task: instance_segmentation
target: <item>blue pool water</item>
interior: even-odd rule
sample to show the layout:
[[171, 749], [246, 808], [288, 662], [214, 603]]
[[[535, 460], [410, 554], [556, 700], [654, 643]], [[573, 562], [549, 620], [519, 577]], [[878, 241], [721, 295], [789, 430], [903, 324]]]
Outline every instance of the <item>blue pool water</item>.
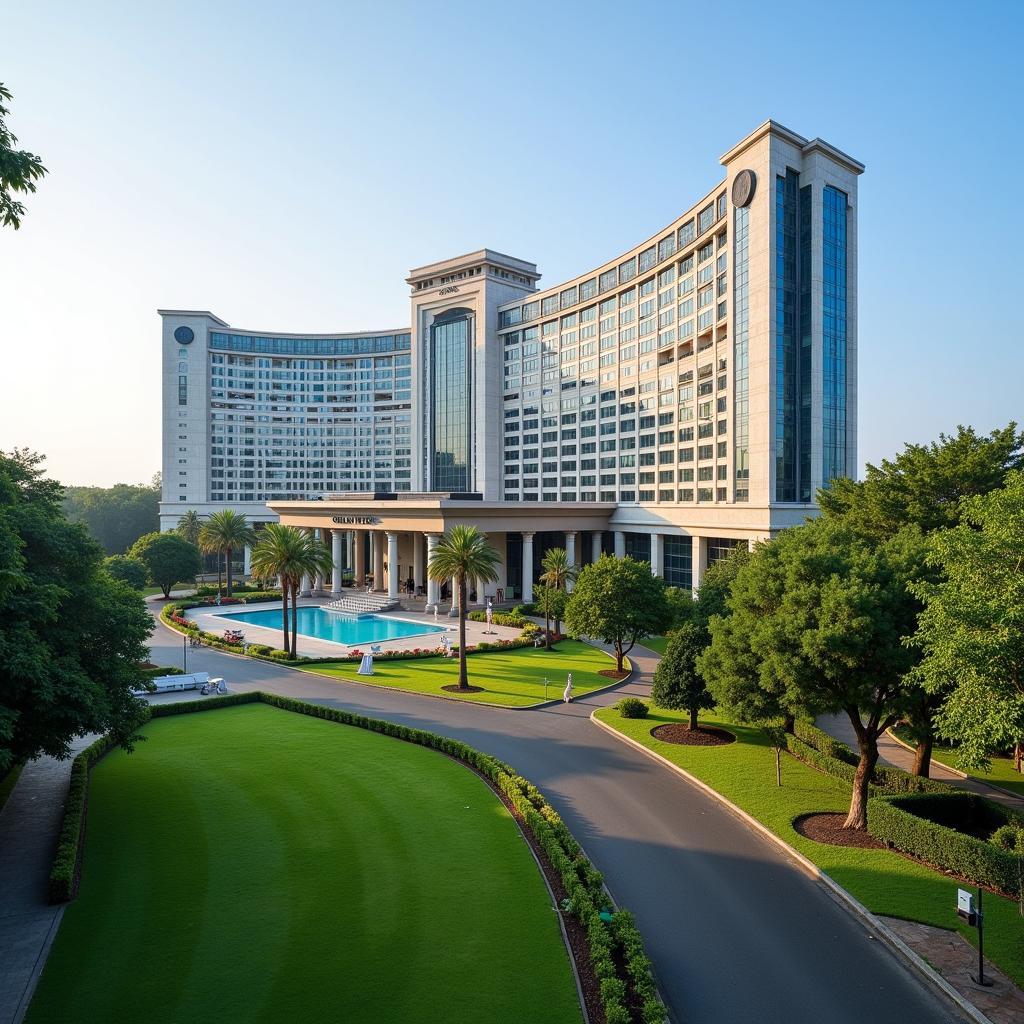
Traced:
[[[445, 630], [404, 620], [381, 616], [371, 615], [356, 617], [334, 612], [327, 612], [318, 606], [299, 607], [297, 614], [297, 632], [305, 636], [331, 641], [351, 646], [356, 646], [399, 638], [440, 633]], [[280, 608], [232, 613], [221, 613], [221, 617], [278, 630], [282, 629], [282, 617]]]

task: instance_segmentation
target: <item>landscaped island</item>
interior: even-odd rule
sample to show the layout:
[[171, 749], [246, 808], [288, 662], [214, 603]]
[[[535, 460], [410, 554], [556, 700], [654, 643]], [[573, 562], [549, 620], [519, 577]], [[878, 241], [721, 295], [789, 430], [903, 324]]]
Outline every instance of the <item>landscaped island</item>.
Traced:
[[29, 1015], [29, 1022], [107, 1021], [334, 1020], [411, 1022], [481, 1020], [579, 1021], [581, 1016], [573, 974], [548, 891], [514, 820], [490, 788], [467, 767], [425, 747], [256, 703], [148, 722], [134, 754], [115, 749], [92, 770], [81, 893], [67, 909]]

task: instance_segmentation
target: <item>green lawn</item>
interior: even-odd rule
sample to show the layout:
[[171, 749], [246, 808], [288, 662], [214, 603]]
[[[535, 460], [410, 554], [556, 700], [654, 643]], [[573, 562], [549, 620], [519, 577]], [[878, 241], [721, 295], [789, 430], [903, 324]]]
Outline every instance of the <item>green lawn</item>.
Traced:
[[152, 721], [135, 753], [113, 752], [93, 770], [81, 894], [67, 909], [28, 1017], [31, 1024], [80, 1022], [361, 1021], [413, 1022], [530, 1020], [561, 1024], [582, 1020], [571, 968], [543, 879], [512, 818], [487, 786], [467, 768], [431, 750], [366, 731], [254, 704]]
[[646, 638], [638, 643], [642, 646], [663, 656], [666, 652], [668, 640], [668, 636], [662, 635], [654, 635]]
[[[701, 718], [702, 724], [723, 726], [737, 735], [737, 743], [718, 747], [690, 747], [656, 741], [649, 732], [659, 724], [685, 720], [687, 714], [652, 710], [647, 719], [624, 720], [613, 707], [597, 711], [598, 718], [703, 780], [808, 858], [874, 912], [957, 930], [976, 943], [976, 931], [960, 924], [955, 914], [957, 882], [891, 851], [842, 848], [816, 843], [797, 834], [791, 823], [800, 814], [817, 811], [846, 811], [851, 793], [846, 783], [812, 769], [784, 752], [783, 757], [783, 787], [776, 787], [774, 753], [760, 731], [715, 718]], [[1014, 901], [986, 895], [985, 954], [1018, 983], [1024, 983], [1024, 922]]]
[[[1002, 787], [1024, 796], [1024, 775], [1013, 768], [1013, 758], [993, 756], [991, 760], [991, 770], [968, 773], [981, 781]], [[956, 760], [956, 748], [935, 743], [932, 755], [934, 760], [953, 768], [961, 769]], [[893, 730], [904, 742], [909, 742], [908, 737], [898, 728]]]
[[[191, 591], [195, 589], [196, 585], [194, 581], [192, 582], [182, 582], [174, 584], [171, 588], [172, 593], [181, 590]], [[158, 587], [146, 587], [141, 592], [144, 597], [162, 595], [162, 588]]]
[[[600, 650], [579, 641], [561, 640], [551, 652], [541, 648], [520, 648], [498, 653], [469, 654], [468, 669], [470, 685], [484, 687], [483, 691], [461, 695], [463, 700], [513, 706], [529, 706], [548, 699], [561, 698], [569, 671], [573, 673], [573, 692], [577, 697], [614, 683], [613, 679], [599, 675], [599, 670], [614, 670], [615, 661]], [[455, 685], [458, 680], [458, 658], [435, 658], [390, 661], [376, 658], [373, 677], [357, 675], [358, 662], [326, 663], [300, 667], [305, 671], [414, 692], [444, 696], [460, 696], [441, 689], [445, 685]], [[545, 697], [544, 678], [549, 681]]]

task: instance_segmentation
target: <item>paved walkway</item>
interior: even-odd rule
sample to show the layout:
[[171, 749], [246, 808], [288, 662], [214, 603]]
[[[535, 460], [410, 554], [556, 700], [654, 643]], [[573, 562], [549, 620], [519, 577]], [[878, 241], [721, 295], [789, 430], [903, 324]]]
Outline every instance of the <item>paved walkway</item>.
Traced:
[[[1002, 804], [1024, 815], [1024, 797], [1003, 790], [975, 777], [962, 777], [933, 758], [931, 762], [930, 777], [947, 783], [957, 788], [976, 793], [986, 798]], [[914, 757], [913, 753], [887, 733], [879, 739], [879, 756], [881, 762], [898, 767], [908, 772], [912, 770]], [[816, 722], [817, 726], [856, 751], [857, 743], [853, 728], [846, 714], [820, 716]]]
[[[63, 909], [48, 904], [48, 879], [70, 775], [71, 760], [59, 761], [51, 757], [42, 757], [27, 764], [0, 814], [0, 950], [3, 966], [0, 976], [0, 1023], [21, 1021]], [[75, 754], [90, 743], [94, 737], [85, 737], [73, 746]]]
[[[521, 713], [396, 692], [251, 661], [206, 648], [189, 653], [190, 668], [224, 677], [233, 690], [262, 689], [434, 731], [463, 740], [506, 761], [543, 789], [600, 870], [615, 898], [634, 912], [654, 963], [658, 982], [676, 1023], [862, 1024], [864, 1000], [870, 1000], [872, 1024], [944, 1023], [962, 1021], [878, 941], [776, 847], [680, 777], [590, 723], [589, 713], [628, 694], [647, 697], [657, 656], [637, 647], [631, 656], [636, 670], [634, 679], [615, 690], [541, 710]], [[152, 639], [152, 660], [158, 664], [179, 664], [181, 639], [159, 624]], [[170, 694], [158, 700], [187, 699], [193, 695]]]

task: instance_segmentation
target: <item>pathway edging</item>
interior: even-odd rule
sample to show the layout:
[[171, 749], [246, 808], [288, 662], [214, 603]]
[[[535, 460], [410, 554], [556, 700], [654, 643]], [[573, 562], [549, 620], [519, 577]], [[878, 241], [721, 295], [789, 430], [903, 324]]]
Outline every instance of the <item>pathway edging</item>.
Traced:
[[814, 879], [820, 882], [837, 902], [870, 928], [927, 983], [948, 999], [977, 1024], [992, 1024], [991, 1020], [939, 975], [893, 931], [865, 906], [806, 857], [749, 814], [700, 779], [653, 750], [620, 732], [596, 717], [596, 709], [589, 718], [592, 722], [621, 741], [660, 763], [706, 793], [789, 856]]

